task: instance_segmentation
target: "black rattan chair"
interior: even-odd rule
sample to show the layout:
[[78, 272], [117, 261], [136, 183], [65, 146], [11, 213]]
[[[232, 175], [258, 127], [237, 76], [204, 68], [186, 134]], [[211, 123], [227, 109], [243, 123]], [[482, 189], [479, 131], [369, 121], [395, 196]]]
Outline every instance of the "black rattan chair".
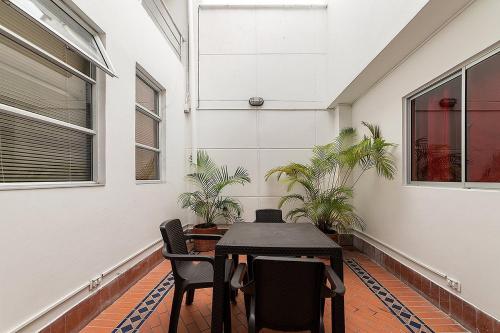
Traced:
[[[248, 332], [257, 333], [263, 328], [285, 331], [296, 331], [309, 330], [314, 333], [324, 333], [323, 315], [325, 298], [332, 298], [338, 294], [344, 295], [345, 288], [342, 282], [331, 268], [318, 259], [281, 258], [277, 257], [257, 257], [254, 261], [254, 278], [249, 282], [244, 284], [243, 281], [246, 277], [246, 264], [239, 264], [231, 280], [231, 286], [242, 290], [247, 298]], [[328, 288], [325, 284], [325, 277], [329, 282], [333, 289]]]
[[[256, 217], [254, 223], [286, 223], [282, 217], [282, 210], [278, 209], [259, 209], [255, 211]], [[250, 277], [252, 277], [253, 266], [252, 262], [256, 255], [247, 255], [248, 271]]]
[[[180, 311], [182, 303], [184, 292], [186, 292], [186, 305], [192, 304], [194, 299], [195, 289], [206, 288], [213, 288], [214, 258], [210, 256], [189, 254], [187, 249], [186, 240], [192, 239], [219, 240], [222, 236], [220, 235], [184, 234], [180, 220], [174, 219], [161, 224], [160, 229], [164, 242], [162, 253], [165, 258], [171, 261], [175, 284], [169, 327], [169, 333], [175, 333], [177, 329]], [[227, 284], [224, 308], [225, 308], [224, 326], [231, 327], [231, 319], [229, 301], [230, 289], [229, 280], [230, 272], [232, 268], [232, 260], [226, 261], [226, 279]]]
[[256, 218], [254, 222], [261, 223], [285, 223], [285, 222], [282, 217], [282, 211], [279, 209], [260, 209], [256, 210]]

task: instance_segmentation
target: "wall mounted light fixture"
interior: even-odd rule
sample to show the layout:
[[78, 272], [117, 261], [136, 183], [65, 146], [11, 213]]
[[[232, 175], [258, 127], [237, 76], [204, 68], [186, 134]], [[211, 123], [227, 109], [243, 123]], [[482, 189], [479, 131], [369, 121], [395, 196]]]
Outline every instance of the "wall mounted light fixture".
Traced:
[[439, 102], [440, 107], [445, 108], [452, 108], [456, 105], [457, 101], [457, 99], [455, 98], [442, 98]]
[[251, 97], [249, 100], [249, 104], [252, 106], [262, 106], [264, 103], [264, 99], [261, 97]]

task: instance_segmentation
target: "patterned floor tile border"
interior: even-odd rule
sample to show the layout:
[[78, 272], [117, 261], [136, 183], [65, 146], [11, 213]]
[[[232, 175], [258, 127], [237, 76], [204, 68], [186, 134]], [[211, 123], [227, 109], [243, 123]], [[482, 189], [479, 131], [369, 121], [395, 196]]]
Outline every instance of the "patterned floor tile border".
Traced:
[[[136, 333], [139, 329], [168, 293], [174, 285], [174, 277], [172, 272], [170, 271], [145, 297], [118, 325], [111, 333]], [[189, 253], [194, 255], [199, 254], [199, 252], [193, 251]]]
[[[362, 281], [383, 303], [410, 332], [415, 333], [436, 333], [431, 329], [425, 323], [408, 308], [391, 293], [360, 265], [353, 259], [346, 259], [345, 262], [348, 266]], [[167, 276], [160, 281], [144, 298], [118, 325], [112, 332], [115, 333], [136, 333], [142, 325], [153, 312], [174, 285], [174, 278], [171, 271]]]
[[174, 285], [174, 277], [172, 271], [156, 285], [134, 309], [124, 318], [112, 332], [115, 333], [136, 333], [141, 326], [156, 308]]
[[346, 259], [345, 261], [348, 266], [362, 281], [383, 303], [409, 331], [413, 333], [434, 333], [434, 331], [428, 326], [417, 316], [391, 293], [360, 265], [353, 259]]

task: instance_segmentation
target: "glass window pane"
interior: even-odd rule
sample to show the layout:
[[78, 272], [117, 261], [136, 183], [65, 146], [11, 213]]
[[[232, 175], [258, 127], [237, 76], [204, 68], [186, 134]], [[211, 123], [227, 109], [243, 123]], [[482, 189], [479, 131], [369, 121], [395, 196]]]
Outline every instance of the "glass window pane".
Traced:
[[53, 182], [92, 181], [92, 136], [78, 132], [23, 118], [4, 114], [0, 112], [0, 183], [25, 182]]
[[144, 81], [138, 77], [136, 77], [136, 103], [140, 105], [153, 113], [158, 114], [157, 105], [157, 92]]
[[158, 123], [154, 118], [149, 117], [138, 111], [136, 111], [136, 131], [135, 129], [136, 142], [151, 147], [158, 148]]
[[91, 128], [92, 124], [91, 119], [91, 85], [85, 81], [56, 66], [5, 37], [0, 35], [0, 92], [0, 103], [87, 128]]
[[158, 180], [159, 178], [158, 166], [159, 154], [153, 151], [148, 150], [139, 148], [136, 148], [136, 180]]
[[0, 11], [3, 15], [0, 15], [0, 24], [20, 36], [33, 43], [47, 52], [88, 76], [92, 76], [90, 62], [66, 46], [66, 44], [47, 32], [37, 24], [30, 20], [13, 8], [2, 1], [0, 1]]
[[63, 10], [50, 0], [9, 0], [15, 5], [29, 15], [42, 24], [48, 27], [59, 34], [64, 40], [82, 50], [88, 56], [93, 59], [96, 63], [105, 68], [109, 66], [106, 62], [96, 41], [94, 36]]
[[411, 101], [411, 180], [416, 181], [447, 182], [461, 182], [461, 75], [427, 92]]
[[466, 138], [467, 142], [466, 151], [467, 158], [466, 177], [467, 181], [474, 182], [500, 182], [500, 54], [497, 53], [467, 70], [466, 77], [466, 114], [467, 134]]

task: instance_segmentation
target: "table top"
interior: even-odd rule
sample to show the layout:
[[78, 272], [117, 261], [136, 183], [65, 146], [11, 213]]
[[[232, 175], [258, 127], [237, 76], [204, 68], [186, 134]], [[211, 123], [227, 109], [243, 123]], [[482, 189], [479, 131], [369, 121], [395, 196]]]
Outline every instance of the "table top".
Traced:
[[242, 222], [233, 224], [222, 238], [216, 245], [216, 253], [227, 254], [227, 253], [250, 254], [281, 254], [285, 255], [289, 254], [304, 255], [332, 255], [342, 248], [314, 226], [314, 225], [307, 223], [246, 223]]

